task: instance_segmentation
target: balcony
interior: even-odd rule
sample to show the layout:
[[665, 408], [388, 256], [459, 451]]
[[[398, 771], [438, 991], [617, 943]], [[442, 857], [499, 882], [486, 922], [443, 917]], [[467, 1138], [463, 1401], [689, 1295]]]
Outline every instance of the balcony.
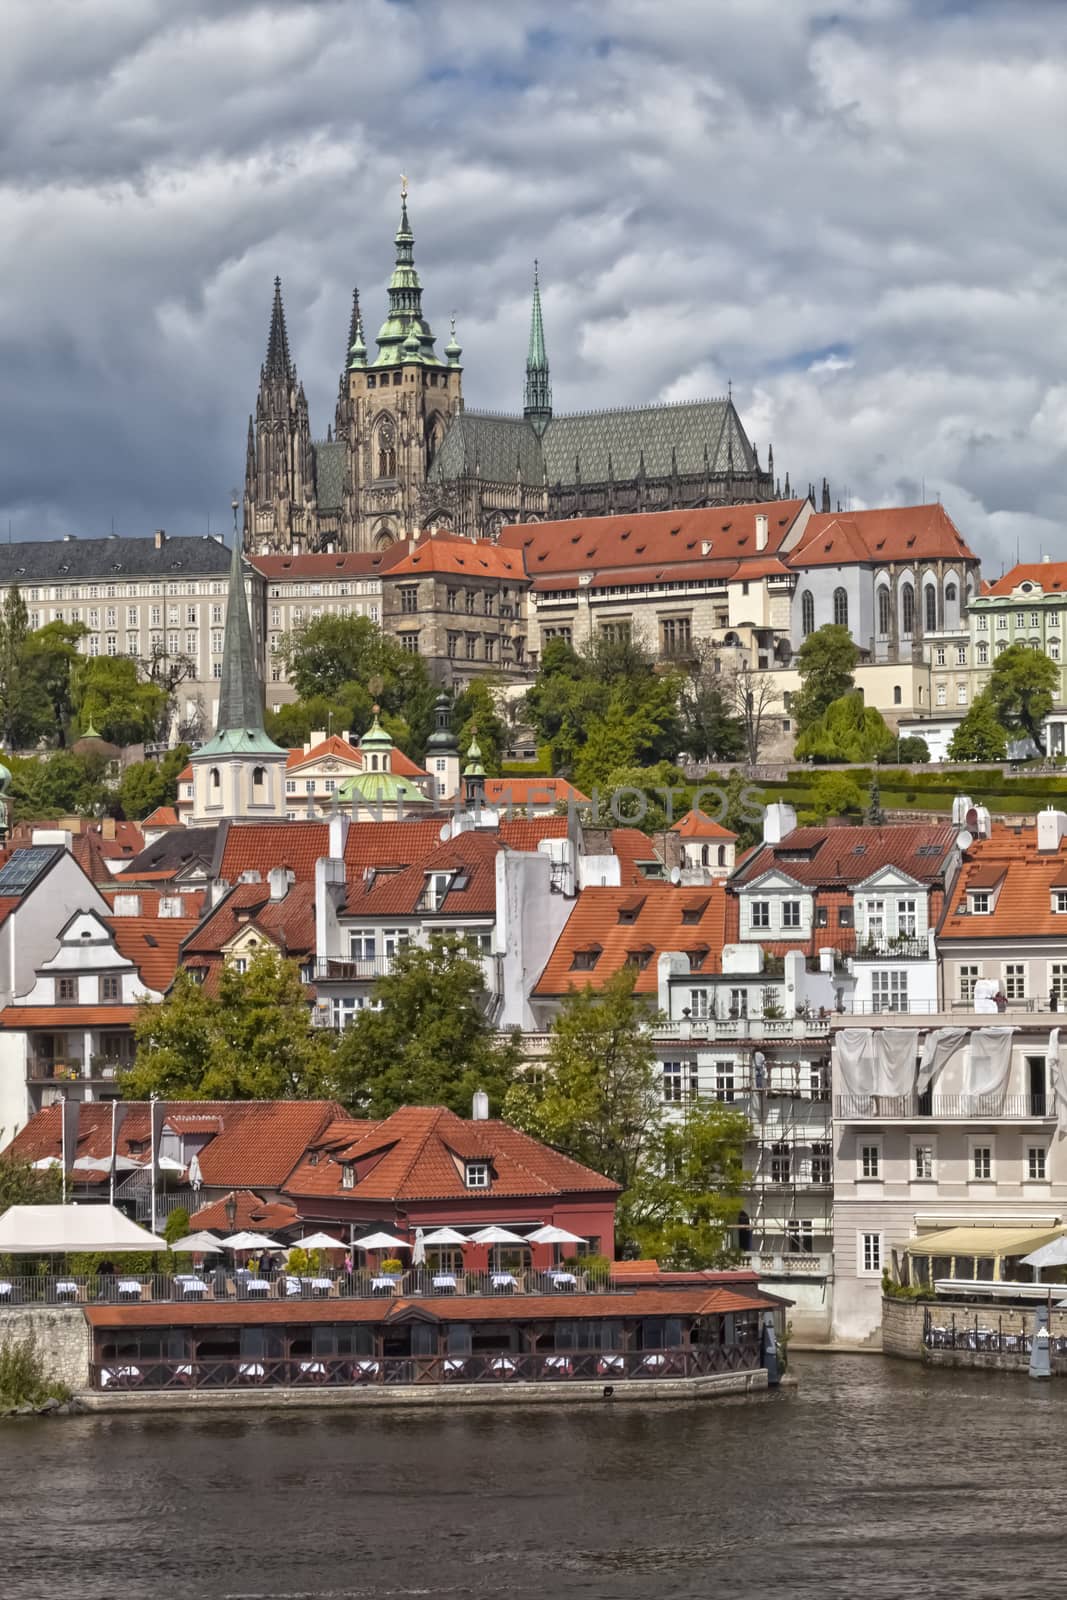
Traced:
[[913, 1094], [902, 1096], [847, 1095], [834, 1096], [835, 1119], [848, 1122], [935, 1122], [940, 1121], [986, 1123], [997, 1121], [1020, 1122], [1056, 1122], [1056, 1109], [1052, 1097], [1044, 1094], [1026, 1094], [1003, 1097], [959, 1094], [933, 1097]]
[[757, 1272], [761, 1279], [776, 1278], [802, 1278], [807, 1279], [828, 1278], [832, 1270], [832, 1257], [831, 1253], [756, 1251], [742, 1257], [739, 1263], [741, 1267]]
[[343, 959], [335, 958], [318, 958], [314, 965], [314, 979], [316, 983], [331, 982], [371, 982], [392, 972], [396, 955], [382, 955], [373, 957]]
[[87, 1072], [83, 1058], [68, 1055], [61, 1058], [31, 1057], [27, 1065], [27, 1082], [35, 1083], [112, 1081], [133, 1065], [132, 1060], [122, 1060], [101, 1056], [91, 1056]]
[[830, 1017], [770, 1017], [754, 1014], [749, 1016], [695, 1017], [688, 1020], [654, 1025], [654, 1037], [658, 1040], [707, 1042], [747, 1039], [786, 1042], [827, 1036], [830, 1028]]
[[857, 938], [853, 955], [855, 960], [919, 960], [926, 961], [932, 959], [928, 938], [919, 936], [899, 936], [888, 938]]

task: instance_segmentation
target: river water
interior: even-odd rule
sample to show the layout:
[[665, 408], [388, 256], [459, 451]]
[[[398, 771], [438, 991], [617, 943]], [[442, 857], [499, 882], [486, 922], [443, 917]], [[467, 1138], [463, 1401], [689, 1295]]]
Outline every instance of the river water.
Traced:
[[394, 1597], [626, 1600], [704, 1597], [1001, 1597], [1005, 1600], [1060, 1593], [1067, 1561], [1066, 1384], [1034, 1384], [1022, 1376], [937, 1372], [869, 1356], [797, 1355], [792, 1362], [800, 1390], [764, 1400], [495, 1410], [100, 1417], [0, 1423], [0, 1595], [9, 1600], [384, 1600]]

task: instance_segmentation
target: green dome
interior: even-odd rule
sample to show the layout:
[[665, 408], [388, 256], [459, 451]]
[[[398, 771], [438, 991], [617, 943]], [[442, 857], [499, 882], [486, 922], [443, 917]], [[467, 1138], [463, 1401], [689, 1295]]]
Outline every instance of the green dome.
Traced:
[[385, 804], [428, 805], [427, 798], [415, 784], [406, 778], [388, 771], [363, 771], [346, 780], [337, 794], [338, 804], [360, 801], [370, 805]]
[[5, 795], [9, 790], [12, 780], [12, 775], [9, 769], [0, 762], [0, 796]]

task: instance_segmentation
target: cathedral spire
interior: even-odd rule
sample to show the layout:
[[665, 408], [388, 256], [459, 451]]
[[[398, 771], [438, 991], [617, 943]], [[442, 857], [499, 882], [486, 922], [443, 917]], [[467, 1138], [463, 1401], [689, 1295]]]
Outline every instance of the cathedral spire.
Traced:
[[540, 296], [538, 263], [535, 258], [530, 333], [526, 369], [524, 415], [542, 433], [552, 416], [551, 390], [548, 358], [546, 353]]
[[[372, 365], [376, 367], [397, 365], [414, 359], [434, 367], [442, 365], [434, 350], [434, 336], [422, 312], [421, 285], [414, 261], [413, 245], [414, 239], [407, 212], [407, 179], [402, 177], [400, 223], [395, 236], [395, 264], [389, 287], [389, 313], [377, 336], [378, 354]], [[405, 344], [413, 334], [417, 345], [404, 350]]]
[[264, 372], [267, 377], [287, 379], [294, 375], [290, 357], [280, 277], [275, 277], [274, 296]]

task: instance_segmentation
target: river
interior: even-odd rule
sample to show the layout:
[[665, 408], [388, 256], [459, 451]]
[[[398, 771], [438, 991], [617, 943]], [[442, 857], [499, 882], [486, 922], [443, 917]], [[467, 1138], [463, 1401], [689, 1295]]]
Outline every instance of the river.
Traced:
[[752, 1401], [498, 1410], [102, 1417], [0, 1423], [0, 1594], [7, 1600], [387, 1600], [391, 1597], [630, 1600], [723, 1596], [970, 1600], [1057, 1594], [1067, 1562], [1063, 1437], [1067, 1400], [1063, 1384], [1037, 1385], [1024, 1377], [940, 1372], [869, 1356], [796, 1355], [799, 1392]]

